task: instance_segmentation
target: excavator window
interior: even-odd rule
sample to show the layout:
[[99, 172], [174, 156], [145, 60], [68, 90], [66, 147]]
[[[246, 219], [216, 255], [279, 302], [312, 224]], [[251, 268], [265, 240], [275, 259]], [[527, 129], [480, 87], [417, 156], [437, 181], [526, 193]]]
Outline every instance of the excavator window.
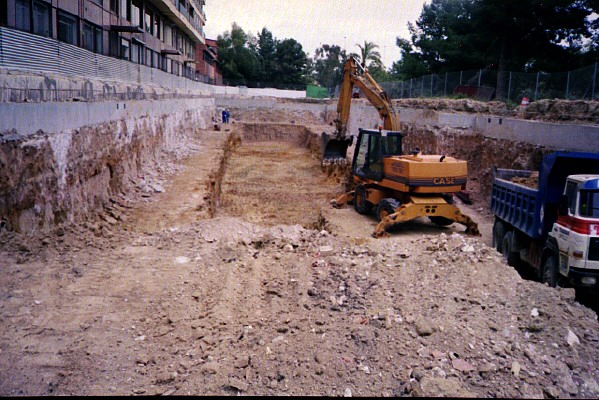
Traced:
[[357, 151], [354, 162], [354, 173], [359, 176], [370, 179], [379, 180], [382, 178], [381, 135], [379, 134], [360, 133], [358, 140]]
[[381, 137], [382, 153], [383, 157], [387, 156], [400, 155], [402, 154], [402, 150], [401, 135], [392, 135], [388, 136]]

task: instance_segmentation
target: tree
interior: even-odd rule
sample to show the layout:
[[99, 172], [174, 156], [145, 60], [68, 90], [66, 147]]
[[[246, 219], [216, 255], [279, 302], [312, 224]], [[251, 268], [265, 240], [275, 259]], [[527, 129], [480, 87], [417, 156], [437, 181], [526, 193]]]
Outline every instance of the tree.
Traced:
[[250, 38], [237, 23], [232, 23], [232, 29], [217, 37], [219, 61], [223, 75], [223, 78], [246, 84], [250, 81], [254, 81], [258, 78], [259, 70], [259, 64], [255, 52], [250, 48], [249, 43]]
[[403, 57], [392, 67], [393, 73], [409, 77], [424, 74], [483, 68], [498, 70], [497, 97], [501, 99], [505, 92], [507, 70], [540, 71], [550, 72], [571, 69], [573, 65], [582, 66], [585, 51], [583, 45], [592, 35], [590, 18], [599, 8], [596, 0], [432, 0], [430, 4], [425, 4], [416, 24], [408, 24], [412, 40], [396, 39]]
[[275, 72], [277, 63], [276, 56], [276, 52], [277, 42], [270, 31], [265, 26], [259, 34], [258, 32], [257, 49], [260, 65], [260, 80], [270, 80]]
[[307, 56], [303, 50], [302, 45], [294, 39], [285, 39], [276, 43], [276, 62], [277, 60], [276, 72], [274, 76], [274, 81], [279, 83], [288, 84], [306, 84], [305, 74], [306, 76]]
[[375, 63], [382, 67], [383, 65], [380, 53], [376, 50], [379, 46], [372, 42], [364, 41], [364, 45], [356, 44], [359, 47], [360, 51], [359, 57], [360, 56], [361, 63], [364, 67], [368, 67], [368, 61]]
[[316, 49], [313, 61], [313, 75], [314, 79], [319, 85], [332, 89], [341, 82], [344, 62], [347, 60], [346, 52], [339, 47], [341, 46], [324, 44], [319, 48]]

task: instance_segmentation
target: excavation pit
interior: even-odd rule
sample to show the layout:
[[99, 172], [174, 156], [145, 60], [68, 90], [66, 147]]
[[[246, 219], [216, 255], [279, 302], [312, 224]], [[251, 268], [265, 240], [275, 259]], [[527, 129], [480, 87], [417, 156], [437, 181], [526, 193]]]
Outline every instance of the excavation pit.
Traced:
[[299, 125], [263, 124], [237, 124], [235, 130], [241, 139], [241, 143], [229, 158], [222, 180], [220, 196], [215, 216], [234, 216], [249, 222], [269, 226], [284, 224], [289, 225], [300, 225], [306, 228], [322, 228], [322, 219], [321, 208], [330, 206], [330, 201], [339, 191], [341, 186], [336, 180], [323, 173], [319, 156], [320, 150], [315, 144], [318, 137], [307, 128]]

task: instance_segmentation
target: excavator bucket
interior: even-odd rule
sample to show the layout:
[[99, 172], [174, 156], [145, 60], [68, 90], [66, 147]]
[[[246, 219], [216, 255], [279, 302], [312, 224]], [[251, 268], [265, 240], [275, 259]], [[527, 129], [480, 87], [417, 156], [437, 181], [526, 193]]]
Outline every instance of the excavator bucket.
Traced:
[[353, 141], [353, 137], [345, 138], [340, 138], [334, 135], [327, 134], [326, 132], [322, 132], [321, 138], [322, 160], [323, 164], [333, 164], [346, 163], [347, 150]]

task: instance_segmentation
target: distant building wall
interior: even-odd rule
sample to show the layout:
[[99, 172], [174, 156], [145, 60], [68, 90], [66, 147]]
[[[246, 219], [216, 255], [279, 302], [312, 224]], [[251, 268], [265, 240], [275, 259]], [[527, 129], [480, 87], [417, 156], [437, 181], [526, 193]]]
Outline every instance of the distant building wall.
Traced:
[[[89, 50], [95, 53], [122, 59], [177, 75], [195, 78], [195, 52], [196, 44], [205, 42], [203, 30], [205, 19], [202, 0], [81, 0], [77, 1], [17, 0], [5, 0], [0, 15], [0, 26], [5, 26], [38, 36], [50, 38]], [[23, 45], [23, 52], [36, 52], [35, 48]]]

